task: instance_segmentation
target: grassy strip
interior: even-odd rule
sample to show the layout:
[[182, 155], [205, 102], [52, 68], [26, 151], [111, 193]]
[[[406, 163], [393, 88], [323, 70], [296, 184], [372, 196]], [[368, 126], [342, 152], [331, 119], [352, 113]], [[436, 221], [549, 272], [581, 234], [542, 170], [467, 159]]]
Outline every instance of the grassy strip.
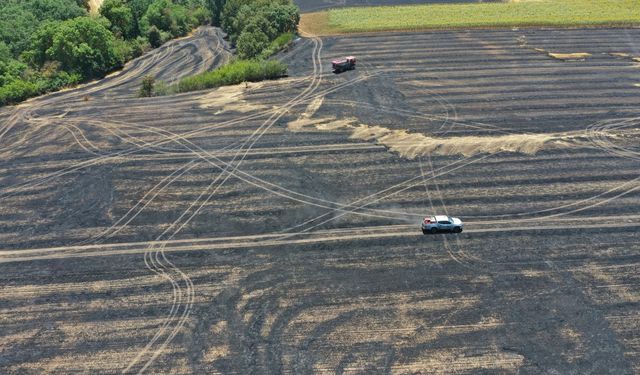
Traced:
[[266, 59], [280, 51], [291, 44], [295, 36], [294, 33], [283, 33], [270, 43], [271, 44], [260, 53], [260, 58]]
[[286, 74], [287, 66], [279, 61], [269, 60], [236, 60], [213, 71], [203, 73], [182, 79], [172, 91], [177, 92], [186, 92], [228, 85], [238, 84], [244, 82], [255, 82], [270, 79], [280, 78]]
[[640, 1], [636, 0], [542, 0], [495, 3], [438, 4], [424, 5], [344, 8], [303, 15], [300, 26], [306, 33], [321, 35], [356, 32], [433, 29], [472, 28], [479, 27], [548, 26], [583, 26], [596, 25], [627, 26], [640, 24]]

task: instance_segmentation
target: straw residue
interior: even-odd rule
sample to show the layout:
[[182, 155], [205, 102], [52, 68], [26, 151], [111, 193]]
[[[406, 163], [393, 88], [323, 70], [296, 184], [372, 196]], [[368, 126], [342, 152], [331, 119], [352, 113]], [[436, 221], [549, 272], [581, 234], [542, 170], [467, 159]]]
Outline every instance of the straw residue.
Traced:
[[252, 83], [250, 87], [248, 84], [243, 84], [221, 87], [214, 90], [200, 97], [199, 102], [201, 108], [212, 109], [218, 109], [218, 113], [226, 111], [234, 111], [244, 113], [267, 108], [266, 106], [252, 102], [248, 102], [245, 98], [245, 92], [250, 88], [256, 88], [258, 84]]
[[404, 130], [395, 130], [380, 126], [372, 126], [361, 124], [355, 118], [339, 119], [332, 117], [311, 118], [319, 109], [323, 103], [323, 97], [319, 97], [310, 102], [303, 113], [295, 120], [288, 123], [288, 130], [296, 132], [312, 129], [323, 131], [331, 131], [342, 130], [350, 133], [349, 138], [370, 142], [382, 145], [406, 158], [411, 159], [431, 154], [450, 155], [460, 154], [467, 156], [483, 153], [514, 152], [526, 154], [534, 154], [542, 149], [564, 147], [569, 145], [568, 139], [573, 137], [566, 134], [512, 134], [496, 136], [431, 137], [420, 133], [411, 133]]
[[289, 129], [294, 131], [299, 130], [306, 126], [318, 124], [320, 122], [330, 121], [326, 118], [314, 119], [312, 121], [311, 117], [316, 113], [323, 103], [324, 97], [321, 96], [316, 98], [311, 102], [308, 105], [304, 112], [300, 115], [298, 119], [293, 121], [288, 124]]
[[591, 54], [589, 53], [554, 53], [548, 52], [548, 55], [553, 58], [566, 61], [576, 61], [585, 60], [586, 58], [591, 56]]
[[554, 135], [540, 134], [489, 136], [467, 136], [442, 138], [425, 136], [419, 133], [410, 133], [404, 130], [393, 130], [378, 126], [361, 125], [353, 128], [350, 138], [369, 141], [386, 146], [390, 150], [410, 159], [431, 154], [451, 155], [460, 154], [467, 156], [483, 153], [494, 153], [506, 151], [528, 154], [533, 154], [551, 144], [555, 139]]
[[451, 155], [461, 154], [467, 156], [483, 153], [514, 152], [526, 154], [534, 154], [543, 149], [565, 147], [569, 145], [568, 140], [570, 136], [558, 134], [518, 134], [495, 136], [432, 137], [419, 133], [411, 133], [404, 130], [395, 130], [379, 126], [371, 126], [360, 124], [354, 119], [344, 119], [340, 120], [332, 117], [325, 117], [316, 119], [302, 118], [289, 123], [288, 128], [292, 131], [303, 131], [310, 128], [323, 131], [344, 130], [350, 132], [349, 138], [375, 143], [382, 145], [406, 158], [411, 159], [430, 154]]

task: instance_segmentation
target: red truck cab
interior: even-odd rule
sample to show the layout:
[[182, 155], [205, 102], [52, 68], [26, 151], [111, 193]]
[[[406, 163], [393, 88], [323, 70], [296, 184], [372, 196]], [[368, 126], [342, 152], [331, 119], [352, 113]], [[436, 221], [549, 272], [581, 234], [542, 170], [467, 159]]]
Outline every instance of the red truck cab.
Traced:
[[356, 63], [356, 58], [352, 56], [349, 56], [342, 59], [333, 60], [332, 63], [333, 72], [337, 74], [348, 70], [352, 70], [355, 69]]

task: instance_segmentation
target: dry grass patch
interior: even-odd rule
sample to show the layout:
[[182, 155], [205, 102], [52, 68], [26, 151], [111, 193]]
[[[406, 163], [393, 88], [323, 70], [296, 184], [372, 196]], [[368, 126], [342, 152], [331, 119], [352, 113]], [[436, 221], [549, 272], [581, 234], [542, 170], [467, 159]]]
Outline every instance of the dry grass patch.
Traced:
[[626, 58], [630, 58], [631, 56], [630, 54], [626, 53], [609, 53], [609, 55], [616, 57]]
[[586, 58], [591, 56], [591, 54], [589, 53], [553, 53], [549, 52], [548, 55], [553, 58], [566, 61], [581, 61], [586, 59]]
[[329, 25], [328, 21], [329, 13], [325, 11], [322, 12], [306, 13], [299, 15], [301, 16], [299, 24], [299, 32], [301, 36], [310, 37], [310, 36], [334, 34], [336, 32]]
[[[635, 56], [628, 53], [609, 53], [610, 56], [620, 58], [627, 59], [631, 61], [636, 63], [640, 62], [640, 56]], [[636, 67], [638, 66], [636, 65], [635, 65]]]
[[292, 131], [302, 131], [308, 128], [314, 128], [320, 131], [332, 131], [345, 130], [351, 133], [349, 137], [352, 139], [370, 142], [384, 146], [390, 150], [410, 160], [431, 154], [448, 155], [459, 155], [470, 156], [483, 153], [514, 152], [526, 154], [534, 154], [543, 149], [568, 147], [570, 136], [555, 134], [538, 134], [493, 136], [468, 136], [443, 138], [427, 136], [419, 133], [410, 133], [404, 130], [395, 130], [379, 126], [372, 126], [359, 124], [353, 119], [338, 119], [330, 118], [307, 119], [300, 119], [289, 123], [288, 128]]
[[320, 97], [310, 103], [299, 118], [288, 123], [288, 129], [295, 132], [311, 129], [322, 131], [348, 131], [351, 139], [370, 142], [384, 146], [391, 151], [395, 152], [408, 159], [413, 159], [431, 154], [471, 156], [477, 154], [487, 153], [492, 154], [500, 152], [514, 152], [528, 154], [534, 154], [543, 149], [568, 147], [575, 136], [567, 134], [519, 134], [496, 136], [433, 137], [419, 133], [411, 133], [404, 130], [396, 130], [378, 126], [372, 126], [361, 124], [355, 118], [338, 119], [334, 117], [324, 117], [314, 118], [313, 116], [322, 105], [324, 99]]

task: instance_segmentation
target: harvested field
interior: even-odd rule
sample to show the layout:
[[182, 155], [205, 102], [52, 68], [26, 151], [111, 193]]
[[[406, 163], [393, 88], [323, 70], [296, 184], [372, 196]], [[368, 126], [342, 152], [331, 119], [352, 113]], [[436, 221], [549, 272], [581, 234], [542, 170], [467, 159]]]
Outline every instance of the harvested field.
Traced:
[[[640, 372], [639, 315], [640, 130], [637, 52], [638, 29], [593, 29], [402, 33], [300, 40], [280, 59], [291, 64], [290, 77], [281, 80], [156, 98], [134, 98], [139, 78], [148, 71], [168, 80], [218, 64], [228, 56], [214, 29], [203, 29], [193, 37], [174, 42], [130, 64], [125, 71], [100, 82], [0, 109], [0, 349], [0, 373], [407, 373], [631, 374]], [[445, 144], [479, 145], [481, 149], [434, 148], [409, 155], [380, 137], [353, 136], [361, 125], [391, 134], [409, 134]], [[422, 216], [441, 212], [462, 218], [467, 225], [461, 234], [423, 236], [418, 228]], [[358, 69], [337, 75], [328, 72], [330, 59], [349, 54], [358, 56]], [[589, 52], [585, 61], [556, 60], [536, 49], [558, 53]], [[508, 148], [514, 140], [547, 140], [532, 149]], [[402, 150], [410, 149], [416, 138], [403, 139]]]
[[396, 5], [417, 4], [431, 3], [434, 4], [462, 3], [483, 2], [498, 2], [502, 0], [294, 0], [295, 4], [299, 6], [301, 12], [311, 12], [323, 9], [343, 7], [366, 6]]

